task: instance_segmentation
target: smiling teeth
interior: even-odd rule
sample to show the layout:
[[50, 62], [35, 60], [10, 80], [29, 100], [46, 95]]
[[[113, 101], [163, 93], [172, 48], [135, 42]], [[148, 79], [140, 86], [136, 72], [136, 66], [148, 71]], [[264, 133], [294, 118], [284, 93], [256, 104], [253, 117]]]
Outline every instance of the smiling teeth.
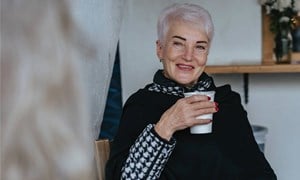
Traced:
[[178, 65], [180, 68], [190, 69], [194, 68], [192, 66], [184, 65]]

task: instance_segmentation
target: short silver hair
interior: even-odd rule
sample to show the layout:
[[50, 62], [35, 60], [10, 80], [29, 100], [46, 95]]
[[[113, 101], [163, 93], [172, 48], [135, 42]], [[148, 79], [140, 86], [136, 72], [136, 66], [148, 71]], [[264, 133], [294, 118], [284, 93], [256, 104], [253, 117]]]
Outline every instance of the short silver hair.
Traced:
[[210, 42], [212, 41], [214, 32], [214, 27], [210, 13], [207, 10], [200, 6], [195, 4], [183, 3], [184, 4], [177, 3], [175, 3], [170, 6], [166, 7], [161, 13], [158, 19], [157, 26], [158, 40], [164, 42], [165, 38], [166, 35], [170, 27], [170, 24], [175, 21], [189, 22], [199, 26], [201, 29], [205, 30], [206, 33]]

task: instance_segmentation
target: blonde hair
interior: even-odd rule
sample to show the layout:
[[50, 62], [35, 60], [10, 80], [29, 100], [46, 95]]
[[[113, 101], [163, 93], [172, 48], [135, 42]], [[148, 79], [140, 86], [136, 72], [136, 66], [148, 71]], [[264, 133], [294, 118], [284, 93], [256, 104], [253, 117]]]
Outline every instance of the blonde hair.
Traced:
[[78, 48], [74, 42], [74, 35], [75, 29], [65, 0], [2, 0], [1, 5], [2, 14], [1, 31], [2, 36], [1, 69], [1, 164], [1, 179], [13, 180], [18, 179], [30, 180], [71, 179], [94, 179], [93, 145], [89, 130], [88, 109], [85, 94], [85, 90], [82, 85], [81, 72], [78, 62]]

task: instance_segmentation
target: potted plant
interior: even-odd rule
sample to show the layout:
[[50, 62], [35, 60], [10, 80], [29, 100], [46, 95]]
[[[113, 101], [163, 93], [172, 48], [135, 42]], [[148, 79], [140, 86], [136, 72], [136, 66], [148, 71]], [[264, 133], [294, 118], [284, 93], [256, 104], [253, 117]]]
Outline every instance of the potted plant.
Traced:
[[276, 58], [276, 62], [279, 63], [289, 63], [290, 61], [290, 56], [292, 48], [292, 37], [291, 33], [293, 26], [294, 21], [298, 11], [300, 10], [300, 0], [259, 0], [259, 3], [263, 6], [264, 6], [266, 14], [270, 17], [270, 30], [274, 35], [274, 43], [275, 41], [274, 53]]

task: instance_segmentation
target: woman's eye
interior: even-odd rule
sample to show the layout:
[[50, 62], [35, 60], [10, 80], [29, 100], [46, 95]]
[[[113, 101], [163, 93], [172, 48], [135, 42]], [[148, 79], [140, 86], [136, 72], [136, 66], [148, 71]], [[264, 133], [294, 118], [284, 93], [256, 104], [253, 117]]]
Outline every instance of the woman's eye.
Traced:
[[206, 51], [207, 47], [205, 46], [199, 45], [195, 47], [197, 48], [196, 49], [199, 51]]
[[180, 42], [173, 42], [173, 45], [176, 46], [182, 46], [184, 45]]

